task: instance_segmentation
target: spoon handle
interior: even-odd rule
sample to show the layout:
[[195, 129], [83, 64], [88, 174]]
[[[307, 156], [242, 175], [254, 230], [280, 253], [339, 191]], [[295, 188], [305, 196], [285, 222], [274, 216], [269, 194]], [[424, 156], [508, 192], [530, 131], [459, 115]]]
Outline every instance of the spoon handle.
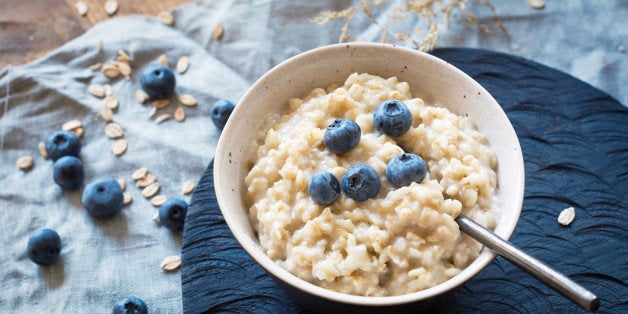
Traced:
[[504, 240], [491, 231], [483, 227], [464, 215], [460, 214], [456, 219], [459, 226], [462, 231], [525, 271], [536, 278], [540, 281], [589, 311], [596, 311], [599, 306], [599, 301], [598, 297], [583, 287], [566, 276], [549, 267], [549, 266], [529, 255], [507, 241]]

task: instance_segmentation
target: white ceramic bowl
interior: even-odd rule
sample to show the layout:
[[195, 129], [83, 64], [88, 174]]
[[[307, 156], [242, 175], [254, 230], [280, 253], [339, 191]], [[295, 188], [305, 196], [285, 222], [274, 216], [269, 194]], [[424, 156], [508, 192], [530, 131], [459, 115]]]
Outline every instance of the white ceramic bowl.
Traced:
[[524, 188], [524, 167], [519, 143], [513, 128], [504, 112], [491, 95], [473, 79], [448, 63], [431, 55], [414, 50], [389, 44], [363, 43], [351, 43], [325, 46], [300, 54], [280, 64], [261, 77], [248, 91], [237, 105], [222, 133], [215, 156], [214, 169], [214, 180], [217, 199], [226, 222], [242, 247], [292, 295], [307, 306], [324, 311], [333, 311], [340, 308], [349, 309], [371, 307], [394, 308], [425, 300], [450, 290], [472, 278], [495, 258], [495, 254], [487, 249], [483, 250], [478, 258], [462, 272], [449, 280], [431, 288], [410, 294], [385, 297], [370, 297], [349, 295], [321, 288], [296, 277], [272, 261], [263, 251], [249, 221], [248, 210], [243, 201], [246, 189], [244, 179], [248, 171], [248, 164], [254, 160], [256, 148], [255, 136], [264, 128], [270, 114], [283, 112], [289, 98], [306, 96], [313, 88], [328, 86], [333, 83], [342, 84], [349, 75], [354, 72], [374, 74], [385, 78], [393, 76], [409, 83], [413, 97], [419, 97], [429, 104], [436, 102], [459, 115], [468, 115], [477, 125], [480, 132], [484, 133], [498, 160], [498, 194], [502, 204], [502, 214], [494, 233], [507, 240], [513, 232], [520, 215]]

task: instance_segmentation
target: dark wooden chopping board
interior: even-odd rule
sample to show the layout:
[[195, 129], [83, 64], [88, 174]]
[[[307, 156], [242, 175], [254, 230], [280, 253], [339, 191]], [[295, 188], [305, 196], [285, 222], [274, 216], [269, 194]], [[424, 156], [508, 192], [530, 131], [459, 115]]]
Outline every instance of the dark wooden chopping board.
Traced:
[[[611, 97], [587, 84], [564, 73], [525, 59], [501, 53], [472, 49], [449, 48], [436, 50], [431, 53], [447, 61], [473, 77], [491, 93], [504, 109], [512, 123], [521, 143], [526, 169], [525, 197], [521, 216], [511, 242], [582, 284], [601, 298], [600, 312], [628, 313], [628, 109]], [[215, 198], [211, 163], [200, 181], [192, 198], [183, 236], [182, 275], [183, 306], [186, 313], [208, 312], [293, 313], [306, 311], [282, 291], [239, 245], [224, 222]], [[432, 301], [427, 308], [432, 312], [584, 312], [580, 308], [499, 256], [478, 275], [459, 288]], [[557, 224], [557, 216], [565, 207], [575, 207], [576, 217], [572, 224], [566, 227]]]

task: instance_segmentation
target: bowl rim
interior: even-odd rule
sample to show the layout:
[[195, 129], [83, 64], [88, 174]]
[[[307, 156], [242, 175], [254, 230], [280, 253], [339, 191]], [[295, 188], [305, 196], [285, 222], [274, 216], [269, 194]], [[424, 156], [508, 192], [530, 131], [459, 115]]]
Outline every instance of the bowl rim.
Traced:
[[[218, 159], [214, 164], [214, 182], [216, 198], [226, 223], [236, 239], [249, 255], [276, 280], [280, 280], [294, 288], [309, 294], [335, 302], [349, 304], [367, 306], [392, 306], [415, 302], [431, 298], [458, 287], [469, 280], [480, 272], [496, 257], [495, 253], [484, 246], [476, 259], [458, 274], [448, 280], [430, 288], [407, 294], [391, 296], [363, 296], [347, 294], [323, 288], [300, 278], [286, 270], [270, 259], [252, 239], [249, 235], [234, 227], [234, 220], [220, 205], [226, 202], [223, 196], [226, 191], [216, 178], [223, 166]], [[319, 54], [339, 49], [354, 48], [362, 48], [392, 50], [415, 54], [420, 58], [425, 58], [449, 69], [464, 77], [471, 84], [497, 105], [498, 113], [505, 119], [509, 120], [502, 108], [488, 91], [472, 78], [458, 68], [439, 58], [424, 52], [394, 44], [366, 42], [354, 42], [333, 44], [319, 47], [298, 54], [283, 61], [264, 74], [251, 85], [234, 109], [232, 116], [238, 116], [240, 111], [246, 110], [241, 103], [253, 103], [252, 95], [265, 84], [263, 82], [290, 63]], [[515, 186], [517, 190], [515, 204], [508, 204], [509, 210], [515, 214], [513, 219], [496, 233], [503, 239], [508, 240], [513, 233], [519, 219], [523, 202], [525, 176], [523, 159], [519, 141], [511, 123], [510, 127], [515, 135], [515, 147], [518, 152], [515, 165], [508, 165], [519, 168], [521, 175]], [[227, 144], [221, 135], [214, 156], [220, 156], [228, 151]], [[222, 132], [230, 129], [233, 119], [229, 119]]]

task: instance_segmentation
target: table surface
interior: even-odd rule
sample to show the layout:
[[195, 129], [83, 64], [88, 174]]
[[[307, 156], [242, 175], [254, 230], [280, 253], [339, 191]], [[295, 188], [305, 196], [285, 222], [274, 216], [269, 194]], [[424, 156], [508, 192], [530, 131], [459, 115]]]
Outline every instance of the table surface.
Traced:
[[133, 14], [155, 15], [162, 11], [168, 10], [190, 0], [118, 0], [119, 7], [116, 13], [110, 16], [105, 13], [103, 6], [104, 0], [84, 0], [89, 9], [85, 16], [80, 16], [75, 9], [76, 0], [2, 0], [0, 4], [0, 53], [0, 70], [8, 65], [17, 65], [33, 61], [83, 33], [97, 23], [110, 18]]

